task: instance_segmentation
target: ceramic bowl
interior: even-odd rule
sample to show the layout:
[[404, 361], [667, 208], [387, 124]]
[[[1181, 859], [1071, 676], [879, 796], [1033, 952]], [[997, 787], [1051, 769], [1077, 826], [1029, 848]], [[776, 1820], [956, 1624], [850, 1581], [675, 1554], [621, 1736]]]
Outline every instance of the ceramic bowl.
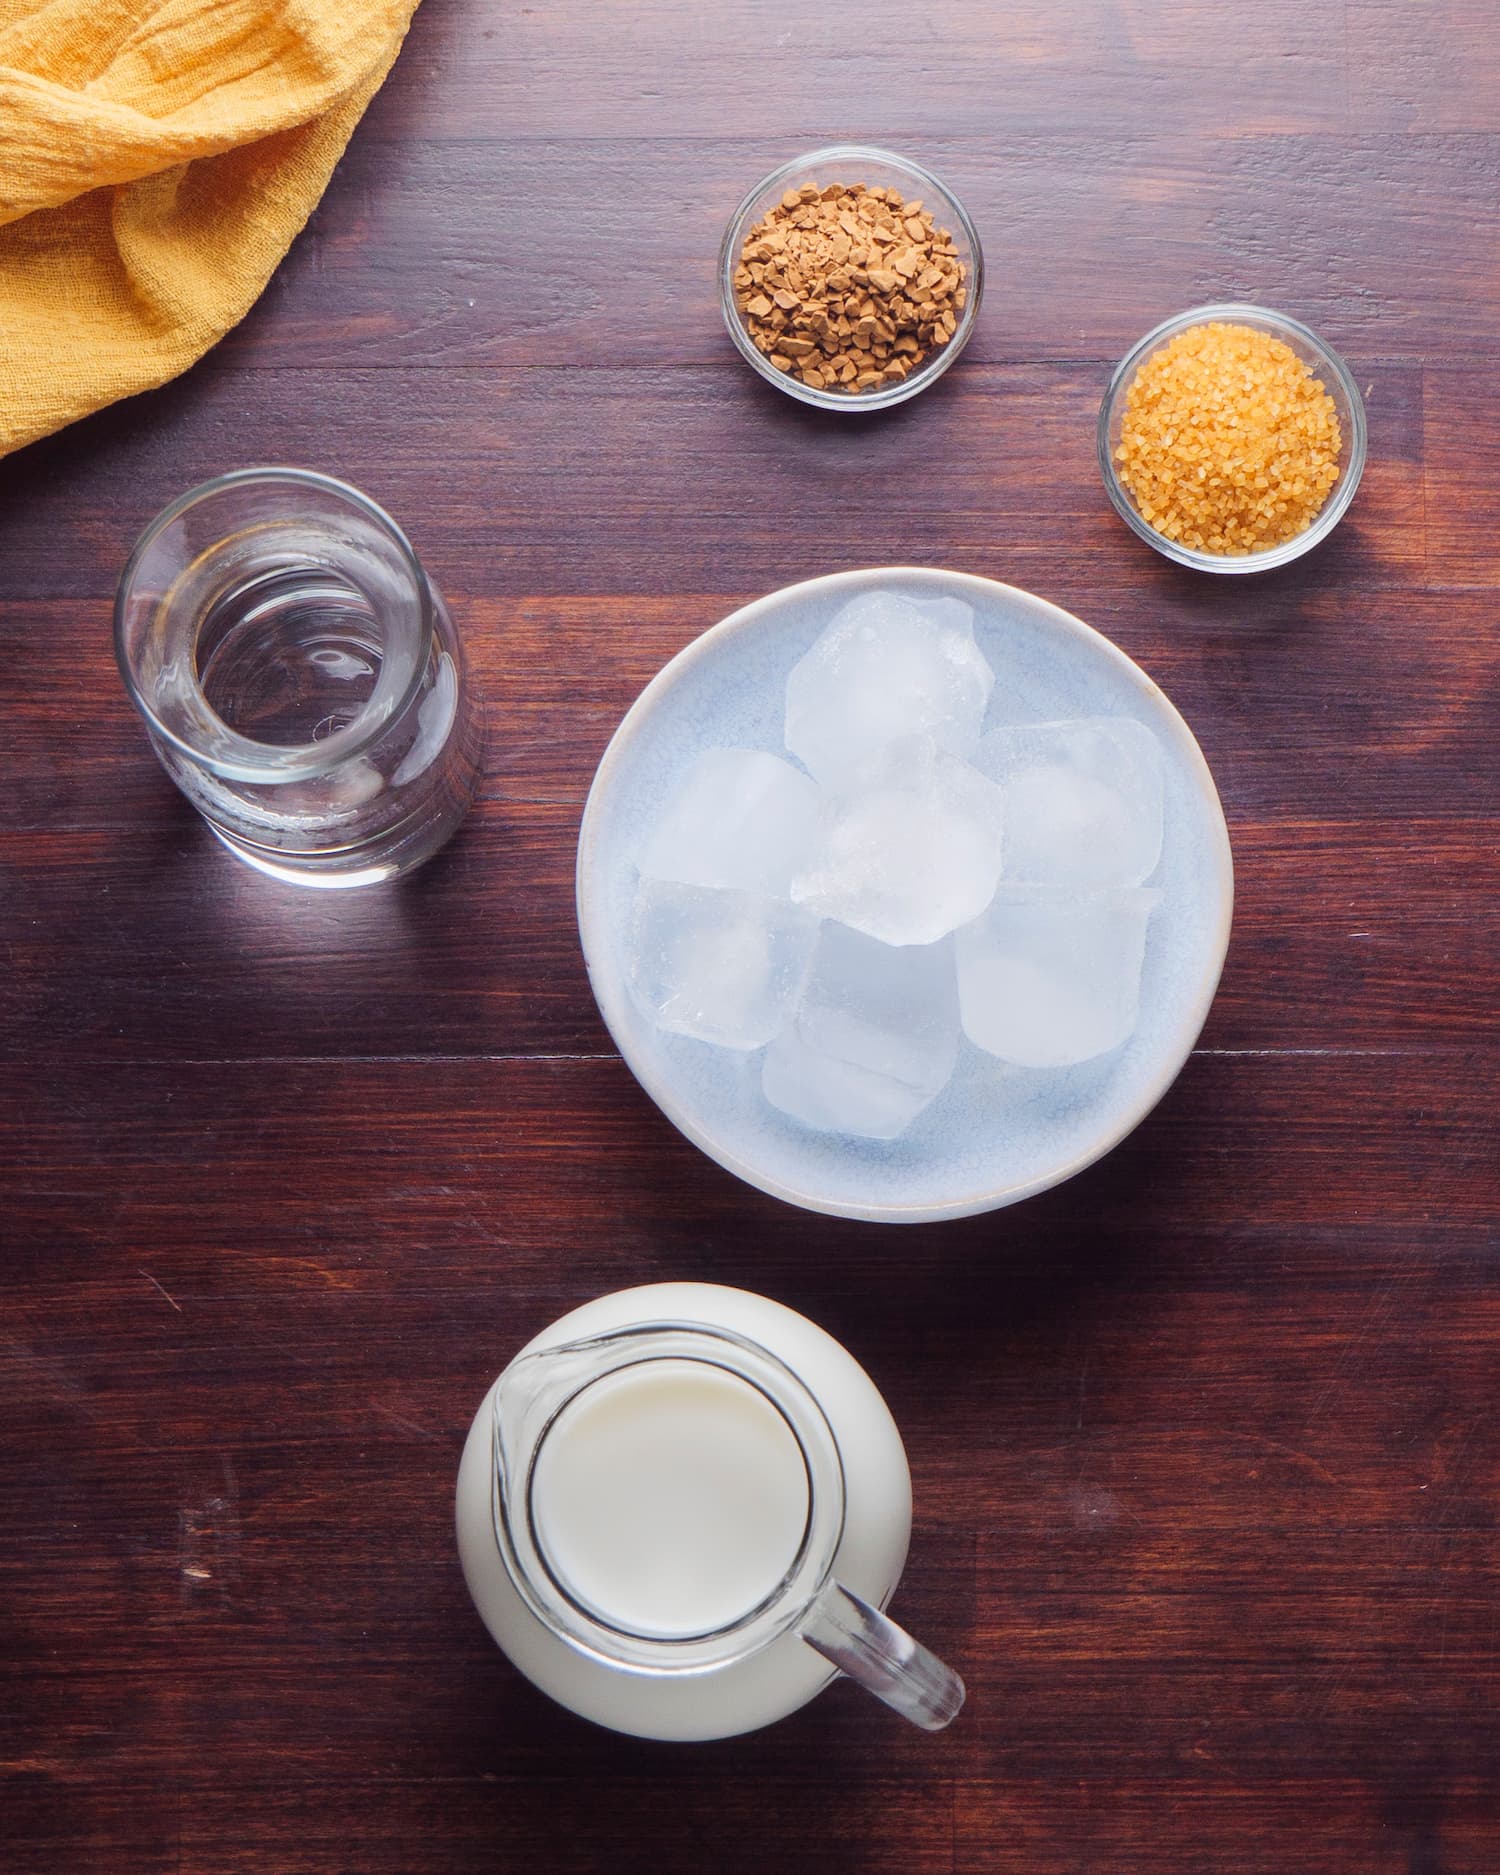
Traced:
[[[785, 588], [738, 610], [706, 631], [660, 670], [622, 720], [600, 764], [584, 812], [578, 849], [577, 896], [582, 948], [601, 1013], [628, 1066], [668, 1118], [711, 1158], [755, 1187], [808, 1210], [867, 1220], [922, 1223], [990, 1211], [1060, 1183], [1105, 1154], [1149, 1112], [1179, 1072], [1199, 1034], [1217, 985], [1229, 937], [1234, 885], [1229, 841], [1213, 778], [1189, 728], [1159, 688], [1122, 652], [1075, 616], [1023, 591], [972, 575], [900, 566], [840, 573]], [[642, 845], [682, 771], [705, 748], [742, 745], [781, 753], [785, 677], [841, 605], [860, 592], [879, 587], [921, 597], [952, 594], [974, 607], [976, 634], [997, 675], [990, 720], [1044, 720], [1087, 715], [1132, 716], [1156, 732], [1166, 756], [1163, 859], [1152, 880], [1165, 894], [1151, 925], [1136, 1031], [1119, 1050], [1081, 1067], [1050, 1075], [1006, 1067], [964, 1042], [953, 1080], [899, 1140], [877, 1143], [810, 1131], [769, 1106], [760, 1094], [760, 1052], [744, 1055], [657, 1031], [626, 988], [625, 949]]]

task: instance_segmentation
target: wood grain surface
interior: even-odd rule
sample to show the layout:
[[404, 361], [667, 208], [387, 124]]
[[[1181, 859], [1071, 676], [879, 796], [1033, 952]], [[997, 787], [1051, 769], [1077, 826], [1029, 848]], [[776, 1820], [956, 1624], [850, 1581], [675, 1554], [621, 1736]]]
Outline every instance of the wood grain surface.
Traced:
[[[761, 1875], [1493, 1875], [1500, 1862], [1500, 1348], [1497, 733], [1500, 729], [1500, 20], [1489, 0], [997, 0], [811, 8], [779, 0], [429, 0], [311, 224], [245, 324], [188, 377], [0, 462], [0, 631], [6, 784], [0, 792], [0, 1866], [10, 1875], [465, 1875], [469, 1871]], [[661, 662], [738, 602], [794, 579], [884, 560], [950, 566], [1023, 584], [1097, 624], [1163, 684], [1203, 742], [1231, 821], [1240, 896], [1224, 984], [1194, 1056], [1157, 1111], [1105, 1162], [1029, 1204], [964, 1224], [896, 1231], [804, 1216], [739, 1185], [683, 1141], [634, 1086], [594, 1012], [572, 922], [571, 864], [584, 791], [616, 721]], [[522, 1339], [600, 1290], [675, 1275], [730, 1281], [782, 1297], [843, 1337], [890, 1397], [912, 1456], [917, 1527], [896, 1611], [966, 1674], [971, 1703], [947, 1734], [920, 1736], [845, 1685], [756, 1738], [690, 1750], [617, 1739], [547, 1704], [493, 1650], [467, 1601], [451, 1543], [452, 1480], [469, 1413]], [[108, 599], [132, 538], [166, 499], [208, 474], [259, 460], [304, 463], [357, 481], [405, 522], [466, 632], [495, 730], [484, 795], [454, 847], [398, 889], [305, 896], [241, 871], [217, 850], [153, 762], [112, 665]], [[1238, 295], [1301, 315], [1347, 355], [1369, 400], [1370, 468], [1350, 516], [1324, 548], [1276, 576], [1211, 583], [1168, 566], [1117, 523], [1097, 482], [1092, 423], [1111, 364], [1150, 323], [1193, 302]], [[820, 419], [751, 379], [718, 326], [713, 259], [725, 219], [753, 180], [797, 150], [850, 135], [907, 150], [951, 181], [982, 230], [989, 287], [971, 351], [934, 391], [884, 418]]]

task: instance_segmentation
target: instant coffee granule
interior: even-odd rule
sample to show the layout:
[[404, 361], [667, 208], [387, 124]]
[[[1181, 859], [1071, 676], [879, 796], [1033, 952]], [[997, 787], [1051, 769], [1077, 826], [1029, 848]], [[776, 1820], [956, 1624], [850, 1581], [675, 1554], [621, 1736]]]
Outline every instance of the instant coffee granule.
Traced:
[[1200, 552], [1237, 556], [1276, 547], [1308, 529], [1340, 476], [1341, 431], [1333, 398], [1308, 365], [1282, 340], [1249, 326], [1211, 321], [1179, 333], [1143, 363], [1127, 389], [1119, 442], [1114, 453], [1117, 475], [1144, 520], [1164, 537]]
[[905, 203], [897, 190], [853, 184], [806, 185], [788, 192], [747, 235], [733, 279], [735, 297], [752, 341], [774, 366], [814, 389], [858, 395], [903, 380], [935, 350], [951, 341], [967, 296], [966, 272], [948, 229], [937, 228], [920, 200]]

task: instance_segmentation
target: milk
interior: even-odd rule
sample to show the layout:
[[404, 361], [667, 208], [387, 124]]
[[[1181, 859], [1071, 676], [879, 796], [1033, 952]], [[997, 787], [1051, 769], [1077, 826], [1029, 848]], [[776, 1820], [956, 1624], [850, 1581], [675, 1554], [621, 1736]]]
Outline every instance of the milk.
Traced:
[[703, 1361], [658, 1359], [595, 1381], [565, 1406], [543, 1441], [532, 1476], [531, 1505], [539, 1546], [553, 1576], [574, 1600], [613, 1627], [648, 1637], [677, 1638], [714, 1632], [739, 1620], [776, 1591], [798, 1554], [810, 1505], [806, 1466], [795, 1434], [783, 1415], [753, 1385]]
[[[537, 1452], [528, 1500], [539, 1551], [554, 1579], [573, 1600], [610, 1626], [667, 1640], [710, 1632], [737, 1621], [774, 1594], [800, 1544], [809, 1509], [808, 1475], [797, 1440], [777, 1407], [747, 1381], [698, 1360], [660, 1360], [623, 1368], [583, 1386], [556, 1415]], [[834, 1676], [828, 1662], [791, 1631], [758, 1650], [703, 1672], [655, 1676], [620, 1667], [573, 1646], [527, 1606], [506, 1568], [494, 1530], [493, 1387], [474, 1418], [460, 1467], [456, 1509], [458, 1544], [468, 1588], [493, 1639], [525, 1675], [557, 1701], [606, 1727], [647, 1737], [688, 1740], [729, 1736], [765, 1725], [805, 1704]], [[877, 1389], [848, 1352], [807, 1319], [766, 1298], [714, 1285], [673, 1282], [624, 1291], [592, 1301], [554, 1323], [529, 1343], [525, 1353], [653, 1321], [695, 1322], [747, 1336], [785, 1363], [815, 1397], [837, 1440], [844, 1476], [846, 1513], [833, 1569], [838, 1579], [877, 1608], [888, 1602], [905, 1562], [911, 1522], [910, 1479], [901, 1438]]]

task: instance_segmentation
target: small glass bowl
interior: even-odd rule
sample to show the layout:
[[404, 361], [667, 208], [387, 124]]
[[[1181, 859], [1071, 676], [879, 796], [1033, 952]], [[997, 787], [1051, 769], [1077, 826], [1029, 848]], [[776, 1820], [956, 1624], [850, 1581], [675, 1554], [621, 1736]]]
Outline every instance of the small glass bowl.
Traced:
[[[859, 145], [832, 145], [795, 158], [766, 176], [748, 195], [730, 221], [721, 246], [719, 262], [720, 303], [726, 327], [739, 352], [761, 377], [798, 401], [824, 409], [858, 414], [888, 408], [919, 394], [956, 361], [972, 333], [982, 294], [983, 266], [978, 234], [960, 202], [936, 177], [913, 162], [887, 151]], [[963, 269], [967, 296], [952, 337], [903, 380], [860, 393], [820, 391], [777, 369], [753, 344], [745, 320], [735, 302], [733, 279], [749, 229], [790, 190], [812, 181], [824, 188], [832, 183], [863, 183], [866, 187], [897, 188], [905, 200], [919, 199], [937, 227], [949, 229]]]
[[[1225, 303], [1198, 307], [1167, 320], [1152, 329], [1129, 352], [1115, 370], [1101, 406], [1096, 434], [1099, 465], [1109, 499], [1130, 528], [1165, 557], [1193, 569], [1220, 574], [1248, 574], [1276, 568], [1302, 556], [1330, 533], [1350, 506], [1362, 475], [1368, 449], [1364, 405], [1355, 380], [1340, 356], [1309, 328], [1289, 317], [1251, 304]], [[1282, 341], [1310, 367], [1333, 399], [1341, 432], [1340, 476], [1325, 504], [1305, 530], [1276, 546], [1254, 553], [1233, 555], [1202, 552], [1169, 539], [1145, 521], [1117, 476], [1114, 455], [1119, 442], [1127, 393], [1140, 367], [1151, 354], [1183, 330], [1212, 322], [1245, 325]]]

